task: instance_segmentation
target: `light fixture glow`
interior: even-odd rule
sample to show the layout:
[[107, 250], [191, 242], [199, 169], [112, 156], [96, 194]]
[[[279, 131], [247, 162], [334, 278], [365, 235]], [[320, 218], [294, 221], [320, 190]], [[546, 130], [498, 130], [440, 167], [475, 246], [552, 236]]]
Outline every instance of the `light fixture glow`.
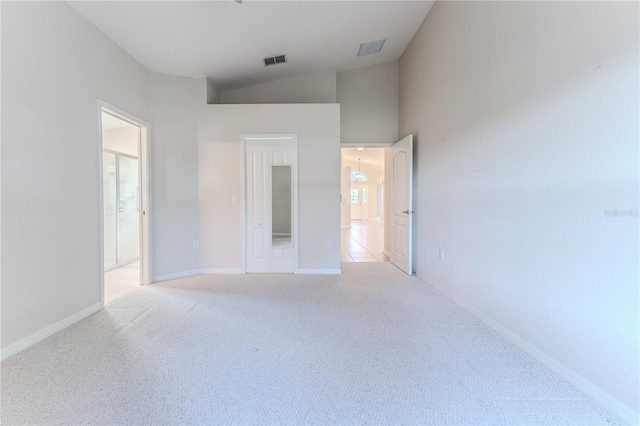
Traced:
[[364, 151], [364, 147], [358, 147], [355, 149], [359, 152], [360, 152]]

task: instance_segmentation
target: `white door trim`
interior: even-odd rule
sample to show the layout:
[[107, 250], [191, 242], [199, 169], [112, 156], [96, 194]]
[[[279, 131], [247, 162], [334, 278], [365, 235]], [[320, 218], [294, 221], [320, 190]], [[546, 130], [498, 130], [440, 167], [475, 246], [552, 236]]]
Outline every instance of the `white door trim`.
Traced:
[[294, 140], [294, 146], [293, 151], [294, 163], [292, 168], [293, 186], [293, 221], [292, 228], [293, 232], [294, 258], [294, 273], [298, 273], [299, 234], [298, 207], [298, 134], [241, 134], [242, 168], [242, 173], [241, 198], [243, 205], [241, 210], [242, 230], [242, 273], [246, 275], [247, 267], [247, 219], [248, 215], [247, 208], [248, 203], [246, 199], [247, 193], [247, 187], [246, 176], [247, 172], [246, 149], [246, 140]]
[[105, 307], [104, 292], [104, 211], [103, 176], [103, 151], [102, 128], [102, 111], [106, 112], [140, 127], [139, 154], [140, 201], [142, 214], [140, 216], [140, 255], [141, 259], [140, 264], [141, 271], [140, 280], [142, 285], [150, 284], [152, 280], [152, 273], [151, 269], [152, 261], [151, 244], [152, 240], [151, 231], [151, 214], [150, 175], [149, 148], [150, 124], [143, 120], [98, 98], [97, 103], [98, 158], [99, 200], [99, 230], [99, 263], [100, 301], [101, 307]]

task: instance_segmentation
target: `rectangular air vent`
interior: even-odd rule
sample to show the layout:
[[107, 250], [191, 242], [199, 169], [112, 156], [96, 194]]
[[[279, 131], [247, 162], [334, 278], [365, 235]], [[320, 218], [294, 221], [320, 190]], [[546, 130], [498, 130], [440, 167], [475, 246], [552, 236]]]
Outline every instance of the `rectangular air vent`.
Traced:
[[380, 52], [387, 38], [384, 39], [362, 43], [358, 52], [357, 56], [362, 56], [366, 55]]
[[263, 61], [265, 66], [275, 65], [283, 63], [286, 63], [287, 61], [286, 55], [282, 54], [283, 55], [277, 55], [264, 58]]

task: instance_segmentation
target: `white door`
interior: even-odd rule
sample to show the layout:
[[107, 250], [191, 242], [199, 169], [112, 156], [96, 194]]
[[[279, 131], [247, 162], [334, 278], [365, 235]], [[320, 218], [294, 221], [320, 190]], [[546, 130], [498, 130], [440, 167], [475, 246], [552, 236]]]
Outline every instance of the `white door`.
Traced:
[[247, 252], [246, 272], [270, 272], [270, 255], [269, 251], [271, 231], [271, 223], [268, 210], [268, 177], [267, 172], [269, 161], [269, 145], [261, 143], [254, 142], [246, 145], [246, 188], [247, 210], [246, 214]]
[[267, 166], [269, 177], [268, 196], [270, 232], [267, 249], [270, 253], [270, 268], [262, 272], [281, 273], [293, 273], [295, 260], [293, 233], [294, 220], [293, 215], [293, 207], [296, 200], [294, 195], [295, 167], [295, 148], [292, 140], [269, 141], [269, 160]]
[[360, 188], [356, 187], [351, 187], [350, 197], [351, 207], [351, 220], [362, 220], [362, 205], [360, 197]]
[[412, 165], [412, 154], [413, 136], [409, 135], [391, 147], [391, 166], [390, 203], [391, 209], [390, 240], [390, 262], [408, 274], [412, 275], [412, 178], [413, 174]]
[[295, 259], [297, 247], [294, 232], [296, 228], [297, 185], [296, 156], [296, 140], [292, 137], [277, 139], [269, 139], [262, 136], [245, 140], [246, 223], [245, 270], [249, 273], [293, 273], [295, 268]]
[[361, 214], [361, 218], [364, 219], [368, 219], [369, 216], [368, 211], [369, 207], [368, 206], [368, 195], [369, 197], [368, 190], [368, 186], [361, 186], [360, 189], [360, 196]]

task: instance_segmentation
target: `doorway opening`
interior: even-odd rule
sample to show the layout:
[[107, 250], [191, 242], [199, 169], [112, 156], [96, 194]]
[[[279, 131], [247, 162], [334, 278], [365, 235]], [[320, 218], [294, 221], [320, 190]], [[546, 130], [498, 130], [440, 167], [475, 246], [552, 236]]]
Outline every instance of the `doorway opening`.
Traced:
[[385, 249], [385, 169], [385, 152], [388, 148], [351, 147], [341, 149], [341, 161], [342, 165], [341, 182], [342, 203], [341, 208], [341, 262], [385, 262], [389, 261], [388, 253]]
[[101, 253], [102, 267], [102, 301], [103, 305], [138, 289], [141, 285], [150, 283], [148, 234], [149, 226], [148, 218], [147, 139], [149, 126], [140, 120], [104, 103], [99, 103], [101, 173], [100, 174], [100, 187], [102, 194], [102, 249]]

